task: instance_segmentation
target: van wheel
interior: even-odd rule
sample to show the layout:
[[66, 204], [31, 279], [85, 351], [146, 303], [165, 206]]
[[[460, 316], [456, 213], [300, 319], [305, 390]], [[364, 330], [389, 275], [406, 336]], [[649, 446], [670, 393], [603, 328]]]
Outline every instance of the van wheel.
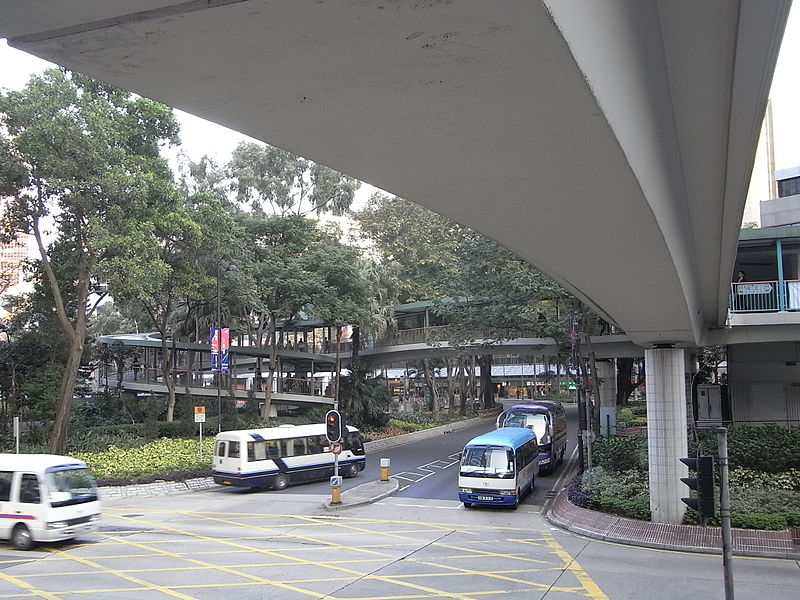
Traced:
[[354, 463], [352, 463], [345, 468], [343, 473], [344, 477], [349, 478], [356, 478], [359, 472], [358, 465]]
[[30, 550], [35, 544], [32, 536], [28, 527], [22, 524], [17, 524], [12, 533], [11, 542], [14, 547], [19, 550]]
[[285, 473], [280, 473], [273, 478], [272, 489], [277, 490], [281, 490], [285, 489], [288, 485], [288, 477]]
[[532, 495], [534, 492], [535, 480], [535, 476], [532, 476], [529, 493]]
[[519, 507], [521, 490], [518, 487], [517, 492], [513, 504], [512, 504], [510, 509], [515, 510]]
[[464, 507], [466, 508], [470, 508], [472, 507], [472, 503], [470, 502], [463, 502]]

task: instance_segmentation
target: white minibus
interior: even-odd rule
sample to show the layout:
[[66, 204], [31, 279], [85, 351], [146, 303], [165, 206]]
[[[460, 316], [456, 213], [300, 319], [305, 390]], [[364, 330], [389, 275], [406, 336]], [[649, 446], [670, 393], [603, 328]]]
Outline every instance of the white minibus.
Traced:
[[0, 454], [0, 537], [8, 539], [15, 548], [25, 550], [32, 548], [37, 542], [52, 542], [70, 539], [98, 528], [100, 517], [100, 505], [96, 483], [92, 473], [84, 462], [67, 456], [43, 454]]
[[[218, 484], [237, 487], [282, 489], [291, 484], [328, 478], [334, 474], [334, 458], [331, 443], [326, 439], [326, 424], [310, 424], [306, 425], [286, 425], [270, 428], [221, 432], [216, 436], [212, 469], [213, 479]], [[348, 432], [341, 441], [341, 450], [338, 457], [339, 473], [345, 477], [354, 477], [365, 468], [365, 451], [360, 433], [355, 427], [347, 426]]]
[[529, 428], [504, 427], [476, 437], [466, 444], [462, 453], [458, 479], [459, 499], [467, 509], [474, 504], [510, 506], [516, 508], [525, 494], [533, 491], [535, 479], [539, 472], [538, 461], [538, 444], [534, 432]]

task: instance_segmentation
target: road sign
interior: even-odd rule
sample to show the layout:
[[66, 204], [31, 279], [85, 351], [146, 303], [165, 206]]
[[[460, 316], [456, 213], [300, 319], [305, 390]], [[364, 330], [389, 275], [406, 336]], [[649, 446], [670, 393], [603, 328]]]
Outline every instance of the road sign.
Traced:
[[330, 450], [333, 454], [337, 455], [341, 453], [343, 449], [342, 444], [339, 442], [335, 442], [331, 444]]
[[205, 406], [201, 406], [197, 405], [199, 406], [194, 406], [194, 422], [201, 423], [205, 422], [206, 413], [205, 412]]
[[330, 485], [334, 487], [337, 487], [342, 485], [343, 480], [342, 476], [331, 476], [330, 479]]

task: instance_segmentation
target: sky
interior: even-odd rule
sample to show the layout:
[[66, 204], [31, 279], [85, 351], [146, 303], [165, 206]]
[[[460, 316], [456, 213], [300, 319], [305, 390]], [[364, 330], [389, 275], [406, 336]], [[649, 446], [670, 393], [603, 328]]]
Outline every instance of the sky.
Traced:
[[[800, 56], [800, 2], [794, 2], [791, 9], [771, 89], [772, 108], [775, 125], [775, 168], [779, 170], [800, 166], [800, 78], [797, 73]], [[207, 154], [221, 164], [227, 162], [232, 151], [239, 142], [252, 139], [239, 133], [177, 110], [176, 115], [181, 125], [182, 152], [195, 161]], [[0, 40], [0, 88], [21, 89], [32, 75], [54, 65], [9, 47], [4, 38]], [[377, 189], [364, 183], [357, 193], [356, 207], [360, 206]]]

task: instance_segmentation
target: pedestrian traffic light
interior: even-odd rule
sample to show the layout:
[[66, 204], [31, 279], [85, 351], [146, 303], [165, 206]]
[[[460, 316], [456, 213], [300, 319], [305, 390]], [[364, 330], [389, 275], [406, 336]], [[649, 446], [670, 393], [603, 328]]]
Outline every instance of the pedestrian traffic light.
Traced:
[[329, 410], [326, 415], [326, 436], [329, 442], [337, 442], [341, 440], [344, 426], [342, 416], [340, 412], [336, 410]]
[[695, 472], [695, 477], [685, 477], [680, 480], [697, 493], [696, 497], [680, 498], [683, 502], [693, 509], [704, 519], [715, 516], [714, 489], [714, 479], [713, 456], [706, 455], [695, 458], [680, 458], [680, 461], [688, 466], [690, 470]]

